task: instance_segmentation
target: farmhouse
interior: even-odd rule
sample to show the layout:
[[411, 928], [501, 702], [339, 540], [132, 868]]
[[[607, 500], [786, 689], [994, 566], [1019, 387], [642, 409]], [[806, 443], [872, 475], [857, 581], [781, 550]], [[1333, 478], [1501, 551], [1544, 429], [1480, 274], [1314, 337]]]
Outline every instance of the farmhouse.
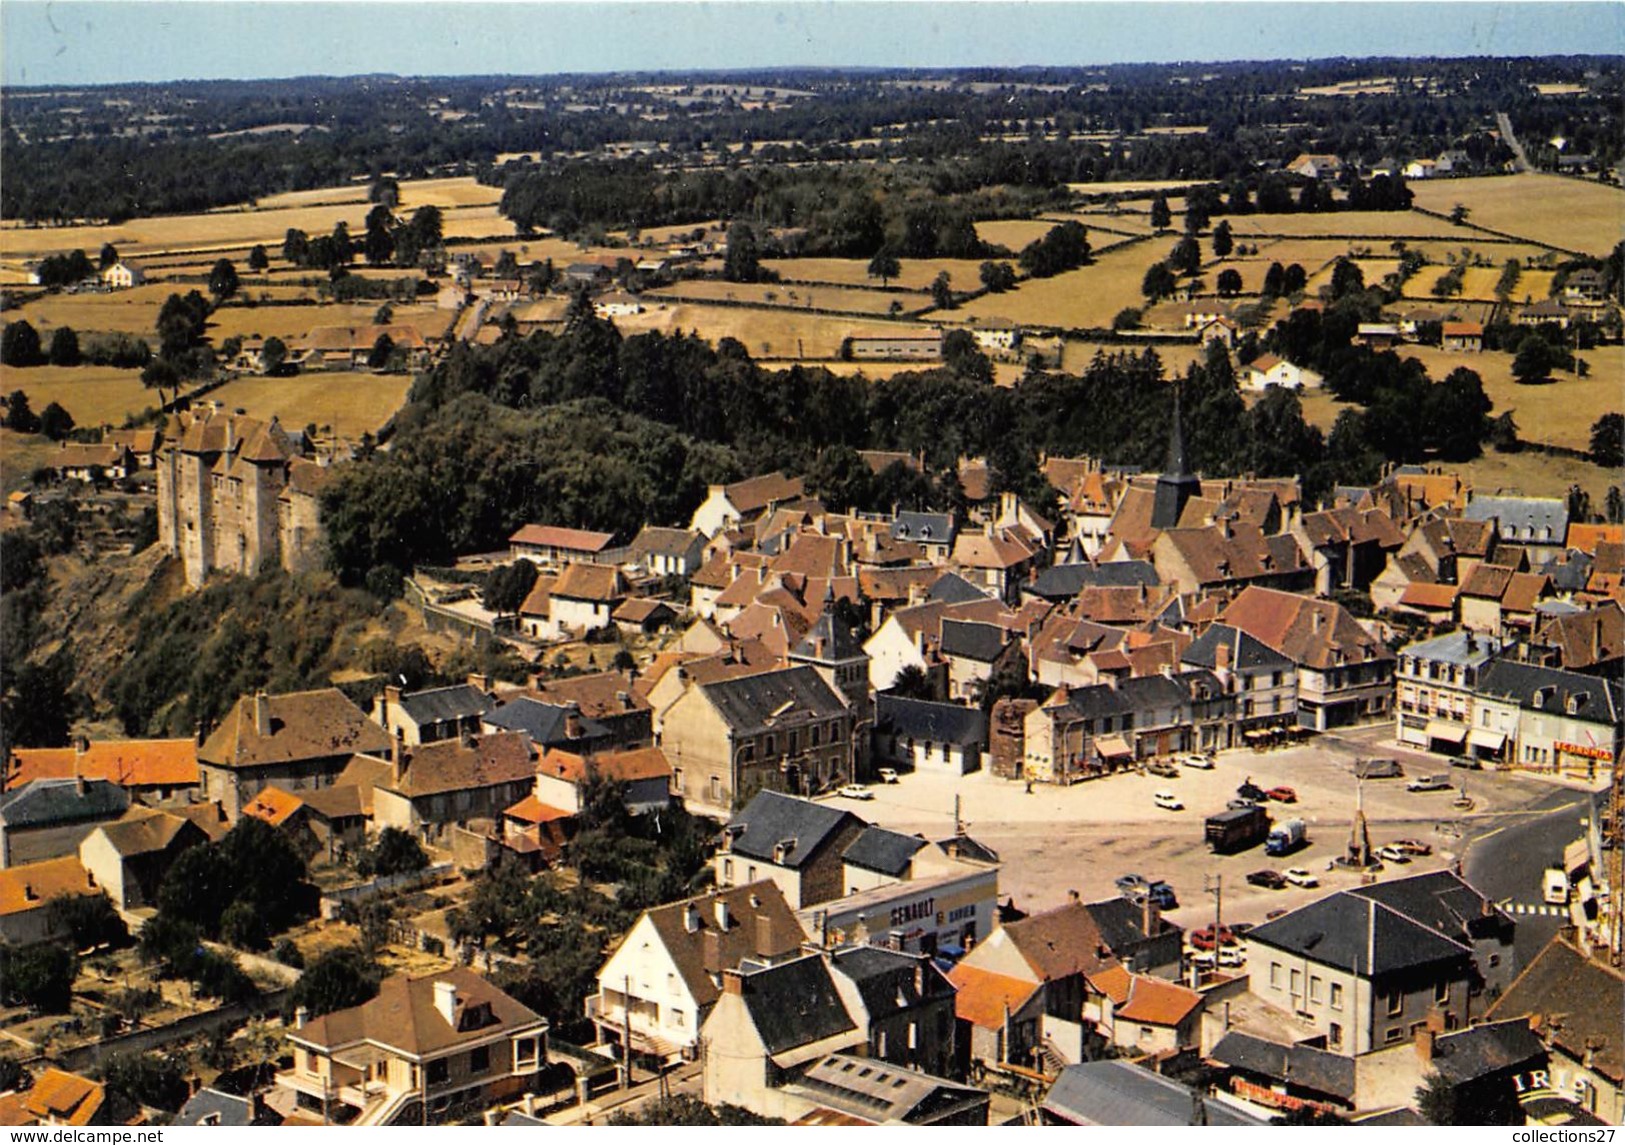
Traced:
[[79, 481], [90, 483], [125, 479], [137, 467], [136, 459], [128, 448], [112, 444], [88, 444], [63, 442], [51, 459], [50, 466], [62, 480]]
[[1460, 352], [1479, 352], [1483, 350], [1484, 329], [1482, 323], [1466, 321], [1450, 321], [1442, 324], [1441, 346], [1445, 351]]
[[1343, 169], [1342, 161], [1337, 155], [1302, 153], [1284, 168], [1287, 172], [1311, 179], [1334, 179], [1340, 175]]
[[541, 565], [560, 566], [567, 564], [585, 564], [612, 563], [614, 534], [545, 525], [526, 524], [509, 538], [510, 556], [512, 560], [526, 559]]
[[1249, 390], [1262, 391], [1272, 385], [1294, 390], [1319, 387], [1324, 379], [1315, 371], [1299, 366], [1266, 352], [1241, 370], [1243, 383]]
[[110, 289], [129, 289], [143, 284], [146, 279], [145, 270], [138, 264], [121, 260], [104, 270], [101, 275], [102, 283]]

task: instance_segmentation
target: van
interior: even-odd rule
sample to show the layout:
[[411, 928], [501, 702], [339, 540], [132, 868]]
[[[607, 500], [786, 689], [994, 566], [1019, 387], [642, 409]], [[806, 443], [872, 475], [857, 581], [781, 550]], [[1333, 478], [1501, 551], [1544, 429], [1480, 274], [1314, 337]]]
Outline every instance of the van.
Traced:
[[1569, 899], [1570, 887], [1566, 873], [1558, 867], [1546, 869], [1543, 875], [1542, 894], [1543, 902], [1550, 905], [1566, 905]]

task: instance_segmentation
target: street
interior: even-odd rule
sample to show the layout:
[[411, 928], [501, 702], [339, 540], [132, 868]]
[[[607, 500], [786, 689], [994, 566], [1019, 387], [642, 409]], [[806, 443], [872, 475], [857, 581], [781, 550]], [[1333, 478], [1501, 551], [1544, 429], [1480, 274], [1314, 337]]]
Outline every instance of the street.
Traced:
[[1546, 867], [1560, 862], [1564, 848], [1582, 835], [1581, 820], [1593, 813], [1589, 796], [1576, 792], [1555, 791], [1532, 806], [1527, 814], [1511, 818], [1474, 836], [1468, 847], [1464, 871], [1467, 878], [1483, 893], [1510, 911], [1517, 922], [1516, 954], [1522, 968], [1568, 920], [1566, 908], [1549, 907], [1541, 902], [1541, 876]]

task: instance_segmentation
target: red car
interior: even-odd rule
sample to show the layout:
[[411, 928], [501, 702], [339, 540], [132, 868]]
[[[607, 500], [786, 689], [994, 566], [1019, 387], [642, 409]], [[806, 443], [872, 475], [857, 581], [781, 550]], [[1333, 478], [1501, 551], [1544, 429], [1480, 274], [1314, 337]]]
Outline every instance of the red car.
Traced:
[[1283, 803], [1297, 803], [1297, 795], [1293, 788], [1285, 786], [1278, 786], [1268, 790], [1265, 795], [1271, 800]]
[[[1210, 924], [1189, 934], [1190, 942], [1195, 949], [1205, 951], [1214, 949], [1215, 943], [1214, 927]], [[1218, 945], [1227, 946], [1236, 946], [1237, 942], [1235, 935], [1228, 927], [1221, 927], [1218, 932]]]

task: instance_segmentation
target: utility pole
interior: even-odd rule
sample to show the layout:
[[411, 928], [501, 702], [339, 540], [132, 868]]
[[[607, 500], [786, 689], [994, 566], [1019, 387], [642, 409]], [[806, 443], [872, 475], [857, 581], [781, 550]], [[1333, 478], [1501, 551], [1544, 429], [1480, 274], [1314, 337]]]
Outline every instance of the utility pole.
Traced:
[[1222, 874], [1204, 876], [1204, 892], [1213, 895], [1215, 902], [1214, 931], [1215, 939], [1215, 962], [1217, 962], [1217, 952], [1219, 945], [1219, 935], [1221, 930], [1222, 908]]

